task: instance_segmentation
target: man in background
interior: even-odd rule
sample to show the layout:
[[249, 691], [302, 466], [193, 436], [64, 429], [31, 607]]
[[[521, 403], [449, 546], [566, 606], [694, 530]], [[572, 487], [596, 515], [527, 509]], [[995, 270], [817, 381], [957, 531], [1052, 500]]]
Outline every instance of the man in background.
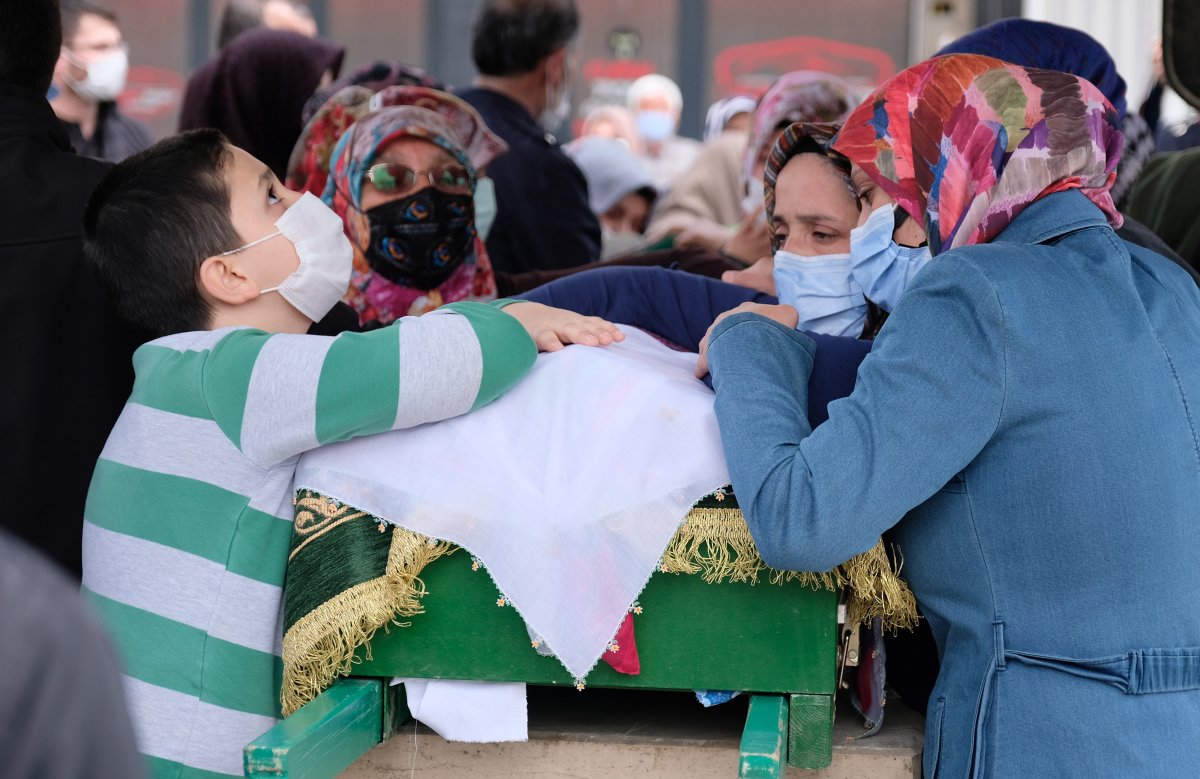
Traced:
[[494, 181], [498, 212], [485, 244], [494, 268], [509, 273], [568, 268], [596, 261], [600, 256], [600, 226], [589, 206], [586, 178], [551, 135], [570, 115], [570, 95], [568, 46], [579, 30], [580, 18], [573, 0], [486, 0], [473, 26], [472, 56], [479, 74], [472, 88], [457, 93], [480, 113], [489, 128], [509, 144], [509, 151], [488, 165], [488, 176]]
[[122, 114], [115, 100], [125, 87], [129, 65], [128, 50], [114, 12], [100, 5], [80, 0], [67, 0], [62, 4], [63, 44], [54, 71], [50, 102], [55, 113], [64, 123], [72, 145], [78, 154], [115, 163], [134, 153], [148, 147], [154, 140], [145, 124]]

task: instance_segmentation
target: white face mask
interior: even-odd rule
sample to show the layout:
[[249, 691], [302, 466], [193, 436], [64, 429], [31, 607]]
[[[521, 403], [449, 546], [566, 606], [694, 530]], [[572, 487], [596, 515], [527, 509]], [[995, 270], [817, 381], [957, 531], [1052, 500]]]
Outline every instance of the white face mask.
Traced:
[[565, 60], [563, 72], [556, 92], [547, 81], [546, 92], [546, 105], [539, 118], [539, 125], [549, 134], [557, 131], [570, 115], [571, 110], [570, 95], [570, 88]]
[[122, 47], [86, 64], [68, 50], [64, 50], [70, 63], [86, 70], [86, 77], [81, 80], [76, 80], [67, 75], [64, 79], [73, 91], [83, 99], [93, 102], [107, 102], [115, 99], [125, 87], [129, 64], [127, 49]]
[[632, 253], [644, 247], [646, 243], [644, 236], [639, 233], [627, 231], [614, 231], [602, 225], [601, 230], [601, 260]]
[[795, 307], [800, 316], [796, 329], [838, 336], [860, 337], [867, 317], [867, 304], [861, 291], [851, 276], [851, 256], [847, 253], [808, 257], [781, 250], [775, 253], [773, 274], [779, 302]]
[[498, 209], [496, 200], [494, 183], [489, 177], [480, 177], [476, 183], [476, 188], [473, 196], [475, 213], [475, 226], [480, 240], [485, 241], [495, 220]]
[[277, 231], [220, 255], [225, 256], [237, 253], [280, 235], [284, 236], [295, 245], [300, 261], [299, 266], [276, 287], [262, 289], [260, 295], [276, 291], [294, 307], [312, 321], [320, 321], [346, 293], [351, 277], [353, 262], [353, 247], [344, 233], [341, 218], [312, 193], [306, 192], [298, 201], [288, 208], [276, 223]]

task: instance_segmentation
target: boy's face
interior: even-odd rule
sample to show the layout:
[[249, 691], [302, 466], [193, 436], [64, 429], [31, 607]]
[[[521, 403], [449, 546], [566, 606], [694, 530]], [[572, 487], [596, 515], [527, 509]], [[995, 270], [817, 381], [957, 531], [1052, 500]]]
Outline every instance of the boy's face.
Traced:
[[[231, 222], [245, 244], [277, 232], [275, 224], [287, 209], [297, 201], [302, 195], [283, 186], [267, 166], [242, 149], [230, 146], [234, 162], [224, 175], [230, 191]], [[295, 246], [290, 240], [281, 237], [247, 248], [236, 256], [245, 262], [246, 273], [263, 289], [275, 287], [298, 268], [300, 261]]]

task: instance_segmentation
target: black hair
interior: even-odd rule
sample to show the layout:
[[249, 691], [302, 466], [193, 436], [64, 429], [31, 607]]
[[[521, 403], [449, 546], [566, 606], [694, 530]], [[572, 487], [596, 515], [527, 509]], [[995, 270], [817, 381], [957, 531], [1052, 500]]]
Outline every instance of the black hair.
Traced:
[[[218, 49], [223, 49], [233, 40], [246, 31], [263, 26], [265, 6], [272, 0], [229, 0], [225, 6], [219, 22], [216, 45]], [[311, 15], [307, 6], [300, 0], [282, 0], [302, 14]]]
[[577, 34], [580, 24], [580, 16], [573, 0], [486, 0], [472, 27], [472, 57], [478, 72], [488, 76], [508, 76], [530, 73], [548, 56], [567, 45]]
[[222, 13], [218, 29], [217, 48], [222, 49], [231, 41], [244, 32], [262, 25], [265, 0], [229, 0]]
[[55, 65], [59, 57], [62, 44], [62, 28], [58, 0], [11, 0], [5, 4], [3, 24], [0, 24], [0, 84], [20, 86], [43, 95], [49, 90]]
[[230, 194], [224, 175], [234, 159], [225, 135], [214, 129], [200, 129], [169, 137], [117, 164], [97, 185], [84, 213], [84, 254], [111, 294], [121, 317], [150, 330], [157, 336], [209, 328], [212, 310], [199, 291], [199, 268], [206, 258], [237, 247], [242, 241], [232, 223]]
[[101, 18], [114, 25], [118, 25], [118, 18], [114, 11], [105, 6], [85, 0], [62, 0], [62, 36], [64, 44], [71, 43], [78, 31], [79, 23], [82, 16], [90, 14]]

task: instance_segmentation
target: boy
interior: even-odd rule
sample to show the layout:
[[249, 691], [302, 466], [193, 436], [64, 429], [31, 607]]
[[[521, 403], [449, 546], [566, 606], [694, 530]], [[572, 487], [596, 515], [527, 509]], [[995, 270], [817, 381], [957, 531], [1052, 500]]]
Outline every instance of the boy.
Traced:
[[156, 776], [242, 775], [241, 748], [275, 723], [279, 704], [281, 589], [290, 535], [292, 477], [299, 454], [326, 443], [447, 418], [486, 404], [515, 384], [531, 366], [537, 347], [553, 351], [570, 342], [603, 346], [623, 337], [610, 323], [530, 303], [454, 304], [423, 318], [404, 318], [388, 328], [333, 338], [303, 335], [343, 294], [350, 278], [351, 250], [338, 217], [316, 198], [286, 190], [264, 165], [211, 129], [172, 137], [116, 166], [99, 184], [85, 214], [85, 255], [112, 291], [121, 315], [163, 336], [136, 351], [134, 390], [97, 463], [85, 511], [83, 587], [111, 630], [126, 666], [126, 688], [140, 745]]

